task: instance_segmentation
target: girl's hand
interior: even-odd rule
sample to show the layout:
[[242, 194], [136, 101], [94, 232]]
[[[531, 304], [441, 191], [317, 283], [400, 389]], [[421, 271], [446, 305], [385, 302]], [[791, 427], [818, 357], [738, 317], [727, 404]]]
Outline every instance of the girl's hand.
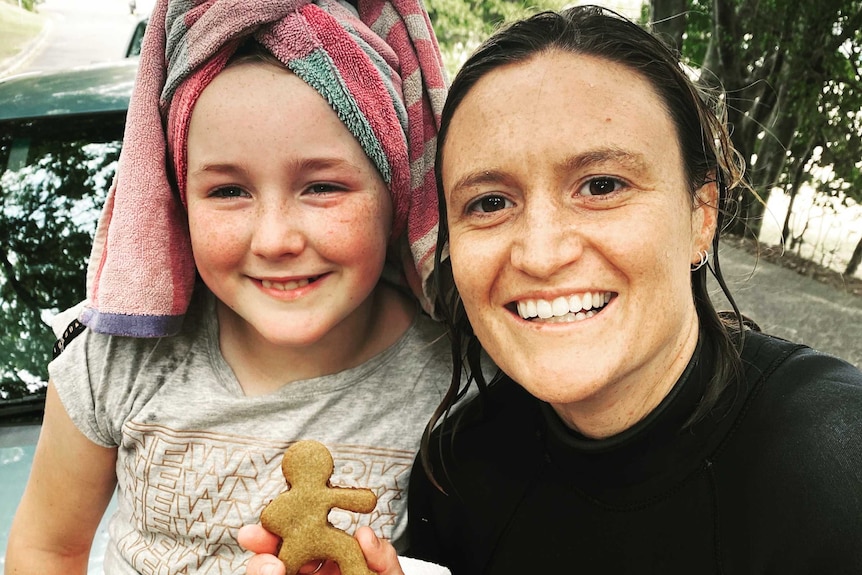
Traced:
[[[275, 555], [279, 542], [279, 537], [265, 530], [261, 525], [246, 525], [240, 529], [237, 539], [242, 547], [256, 554], [247, 563], [247, 575], [285, 575], [284, 565]], [[358, 529], [355, 536], [364, 554], [369, 568], [381, 575], [403, 575], [394, 547], [387, 541], [379, 539], [370, 527], [364, 526]], [[334, 562], [328, 561], [321, 565], [314, 562], [307, 564], [300, 569], [300, 574], [333, 575], [340, 575], [340, 570]]]
[[283, 564], [275, 555], [280, 541], [279, 537], [271, 533], [259, 525], [245, 525], [238, 531], [237, 540], [241, 547], [256, 554], [247, 563], [247, 575], [285, 575], [285, 569]]
[[365, 556], [368, 567], [372, 570], [381, 575], [404, 575], [398, 560], [396, 550], [388, 540], [381, 540], [376, 536], [371, 528], [367, 526], [358, 528], [354, 536], [359, 543]]

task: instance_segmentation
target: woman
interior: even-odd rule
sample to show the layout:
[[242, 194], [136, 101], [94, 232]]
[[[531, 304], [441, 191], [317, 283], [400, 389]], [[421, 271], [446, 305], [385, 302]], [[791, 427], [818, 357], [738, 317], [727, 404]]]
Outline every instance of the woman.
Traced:
[[[467, 61], [451, 86], [438, 137], [437, 173], [441, 212], [437, 260], [439, 291], [453, 341], [454, 385], [423, 438], [422, 466], [412, 473], [408, 502], [410, 554], [449, 567], [454, 575], [560, 572], [693, 574], [710, 573], [862, 573], [862, 373], [841, 360], [759, 333], [736, 313], [719, 316], [710, 301], [705, 274], [709, 268], [732, 303], [719, 266], [719, 236], [729, 210], [727, 190], [742, 185], [742, 170], [713, 97], [696, 89], [674, 54], [648, 32], [606, 10], [580, 6], [559, 14], [543, 13], [496, 33]], [[455, 402], [463, 369], [476, 380], [481, 393], [448, 418], [442, 416]], [[383, 545], [367, 557], [377, 573], [397, 573], [392, 549]], [[487, 384], [482, 368], [486, 352], [502, 371]]]
[[[451, 392], [423, 439], [422, 463], [429, 475], [414, 469], [409, 500], [411, 554], [449, 567], [453, 573], [539, 573], [567, 569], [606, 573], [861, 573], [862, 567], [862, 373], [846, 363], [799, 345], [757, 333], [739, 314], [719, 315], [709, 299], [706, 271], [710, 269], [732, 304], [719, 264], [719, 233], [729, 210], [727, 190], [742, 185], [742, 170], [721, 115], [710, 106], [721, 101], [697, 90], [675, 55], [651, 34], [613, 13], [594, 7], [577, 7], [559, 14], [545, 12], [495, 34], [466, 63], [452, 84], [442, 119], [436, 168], [441, 207], [438, 259], [440, 288], [457, 359]], [[441, 416], [453, 403], [463, 367], [484, 392], [450, 419]], [[486, 387], [481, 368], [483, 349], [502, 371]]]

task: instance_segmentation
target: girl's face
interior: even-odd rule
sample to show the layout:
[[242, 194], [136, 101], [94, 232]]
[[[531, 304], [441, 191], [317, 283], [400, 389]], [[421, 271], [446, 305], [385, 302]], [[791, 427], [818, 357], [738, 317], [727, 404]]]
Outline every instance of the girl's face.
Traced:
[[287, 70], [265, 63], [244, 63], [225, 68], [202, 93], [192, 113], [188, 139], [187, 205], [192, 246], [198, 272], [218, 299], [220, 329], [237, 334], [247, 342], [282, 346], [305, 347], [360, 338], [371, 328], [371, 298], [383, 269], [392, 218], [392, 206], [387, 188], [361, 147], [318, 93]]
[[[566, 422], [590, 436], [608, 436], [630, 426], [656, 406], [682, 372], [697, 342], [698, 326], [691, 290], [689, 267], [699, 250], [708, 248], [714, 226], [714, 210], [691, 201], [675, 130], [662, 102], [647, 81], [632, 70], [609, 61], [553, 51], [488, 73], [473, 87], [454, 114], [443, 150], [442, 177], [448, 212], [450, 253], [454, 278], [475, 333], [496, 363], [532, 394], [551, 403]], [[708, 198], [714, 189], [709, 185], [699, 192]]]

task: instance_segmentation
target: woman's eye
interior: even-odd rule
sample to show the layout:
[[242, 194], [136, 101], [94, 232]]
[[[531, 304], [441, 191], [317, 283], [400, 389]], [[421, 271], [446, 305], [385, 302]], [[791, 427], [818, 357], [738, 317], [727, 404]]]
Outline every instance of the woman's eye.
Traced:
[[211, 196], [221, 198], [235, 198], [244, 197], [248, 195], [242, 188], [235, 186], [226, 186], [215, 189], [211, 194]]
[[584, 196], [603, 196], [619, 190], [624, 186], [623, 182], [615, 178], [609, 177], [597, 177], [599, 178], [594, 178], [585, 183], [580, 190], [580, 194]]
[[472, 212], [489, 213], [501, 210], [511, 206], [512, 204], [509, 200], [502, 196], [496, 195], [491, 195], [480, 198], [468, 206], [468, 211]]

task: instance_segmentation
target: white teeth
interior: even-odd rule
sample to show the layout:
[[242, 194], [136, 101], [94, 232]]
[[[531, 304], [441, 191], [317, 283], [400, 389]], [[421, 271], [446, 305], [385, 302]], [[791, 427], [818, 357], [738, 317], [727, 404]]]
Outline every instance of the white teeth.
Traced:
[[519, 315], [524, 319], [538, 318], [553, 323], [578, 321], [592, 317], [610, 301], [612, 293], [608, 291], [602, 292], [598, 291], [572, 295], [567, 297], [558, 297], [551, 301], [539, 299], [528, 299], [518, 301], [516, 306]]
[[563, 316], [569, 312], [569, 305], [568, 300], [564, 297], [559, 297], [552, 301], [552, 310], [554, 316]]
[[302, 280], [283, 282], [275, 282], [268, 280], [261, 280], [262, 286], [267, 289], [276, 289], [282, 291], [288, 291], [300, 288], [306, 286], [310, 283], [308, 279], [302, 279]]

